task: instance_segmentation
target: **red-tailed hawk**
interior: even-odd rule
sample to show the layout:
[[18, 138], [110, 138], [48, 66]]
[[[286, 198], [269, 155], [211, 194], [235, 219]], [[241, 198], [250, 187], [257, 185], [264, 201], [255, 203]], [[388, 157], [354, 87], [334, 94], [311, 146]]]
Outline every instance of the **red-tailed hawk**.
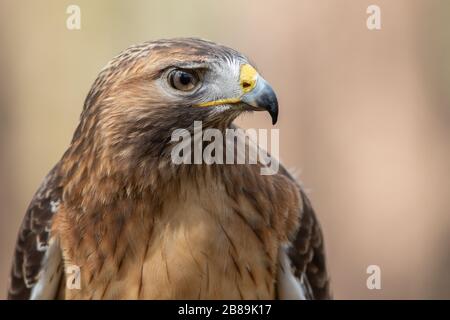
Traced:
[[[177, 129], [192, 130], [194, 121], [201, 121], [204, 128], [214, 128], [222, 132], [233, 127], [232, 121], [244, 111], [267, 110], [275, 123], [278, 115], [278, 103], [274, 92], [243, 55], [229, 48], [199, 39], [174, 39], [149, 42], [128, 48], [114, 59], [101, 71], [86, 99], [79, 123], [69, 147], [62, 158], [50, 172], [31, 202], [19, 232], [12, 269], [8, 298], [14, 299], [325, 299], [330, 297], [321, 230], [308, 200], [299, 185], [283, 167], [274, 175], [261, 175], [260, 170], [264, 164], [174, 164], [170, 156], [174, 145], [170, 135]], [[73, 267], [79, 271], [78, 286], [67, 286]]]

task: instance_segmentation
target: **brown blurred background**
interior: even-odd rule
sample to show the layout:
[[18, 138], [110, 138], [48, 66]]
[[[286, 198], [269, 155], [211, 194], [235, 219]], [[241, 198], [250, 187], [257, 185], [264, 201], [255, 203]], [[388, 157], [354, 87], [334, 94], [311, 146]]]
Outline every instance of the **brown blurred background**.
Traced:
[[[350, 1], [320, 0], [226, 1], [194, 0], [190, 1], [32, 0], [0, 0], [0, 298], [4, 298], [16, 233], [27, 206], [42, 179], [68, 146], [86, 94], [99, 70], [117, 53], [132, 44], [153, 39], [183, 36], [198, 36], [231, 46], [249, 56], [276, 90], [280, 101], [280, 118], [281, 160], [289, 167], [297, 168], [314, 204], [324, 230], [335, 297], [340, 299], [443, 298], [450, 299], [450, 142], [450, 2], [444, 0]], [[366, 26], [366, 9], [371, 3], [381, 7], [382, 29], [370, 32]], [[66, 27], [66, 7], [75, 3], [81, 7], [81, 30], [69, 31]], [[381, 266], [382, 290], [368, 290], [366, 268], [373, 264]], [[239, 119], [239, 124], [245, 127], [270, 128], [270, 122], [265, 114], [256, 114]]]

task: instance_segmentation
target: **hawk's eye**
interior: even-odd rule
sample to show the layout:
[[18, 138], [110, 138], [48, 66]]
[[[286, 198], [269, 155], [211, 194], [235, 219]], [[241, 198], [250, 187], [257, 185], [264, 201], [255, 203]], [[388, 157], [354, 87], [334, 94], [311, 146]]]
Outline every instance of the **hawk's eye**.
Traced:
[[189, 91], [195, 88], [197, 85], [199, 81], [199, 77], [198, 76], [195, 72], [191, 71], [176, 69], [178, 70], [173, 70], [169, 75], [169, 82], [172, 87], [178, 90], [185, 91]]

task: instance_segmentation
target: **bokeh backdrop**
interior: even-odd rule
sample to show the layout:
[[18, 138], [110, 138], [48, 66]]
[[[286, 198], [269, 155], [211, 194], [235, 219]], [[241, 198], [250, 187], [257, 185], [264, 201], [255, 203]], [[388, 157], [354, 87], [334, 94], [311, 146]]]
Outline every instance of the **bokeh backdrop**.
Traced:
[[[0, 298], [5, 298], [7, 281], [17, 230], [27, 206], [42, 179], [68, 146], [86, 95], [99, 70], [114, 56], [129, 45], [152, 39], [185, 36], [198, 36], [228, 45], [248, 55], [276, 90], [280, 101], [280, 158], [288, 167], [296, 168], [309, 193], [323, 227], [334, 294], [339, 299], [450, 298], [450, 100], [450, 2], [444, 0], [348, 1], [323, 0], [223, 1], [199, 0], [184, 1], [54, 0], [0, 0]], [[81, 9], [81, 30], [70, 31], [66, 27], [66, 7], [76, 3]], [[371, 31], [366, 28], [367, 6], [375, 4], [381, 8], [381, 30]], [[257, 113], [237, 120], [242, 127], [271, 128], [267, 115]], [[368, 290], [366, 268], [374, 264], [381, 267], [381, 290]]]

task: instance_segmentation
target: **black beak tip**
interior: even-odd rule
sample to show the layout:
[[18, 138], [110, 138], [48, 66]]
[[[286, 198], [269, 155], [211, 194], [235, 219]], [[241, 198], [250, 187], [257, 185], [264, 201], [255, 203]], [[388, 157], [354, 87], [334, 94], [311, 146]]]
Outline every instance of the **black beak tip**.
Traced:
[[278, 105], [278, 101], [276, 96], [273, 90], [270, 88], [265, 94], [261, 96], [259, 101], [258, 102], [260, 106], [261, 106], [268, 111], [272, 119], [272, 125], [276, 125], [278, 118], [278, 110], [279, 112]]
[[278, 113], [279, 109], [278, 108], [278, 103], [276, 95], [273, 93], [271, 96], [270, 94], [267, 105], [268, 108], [267, 109], [272, 119], [272, 125], [274, 125], [277, 123], [278, 117]]
[[269, 113], [272, 119], [272, 125], [275, 125], [277, 123], [278, 117], [278, 108], [274, 108], [269, 111]]
[[276, 125], [278, 118], [278, 111], [279, 113], [278, 102], [277, 97], [274, 91], [270, 88], [267, 93], [263, 99], [264, 100], [264, 104], [266, 107], [272, 119], [272, 125]]

